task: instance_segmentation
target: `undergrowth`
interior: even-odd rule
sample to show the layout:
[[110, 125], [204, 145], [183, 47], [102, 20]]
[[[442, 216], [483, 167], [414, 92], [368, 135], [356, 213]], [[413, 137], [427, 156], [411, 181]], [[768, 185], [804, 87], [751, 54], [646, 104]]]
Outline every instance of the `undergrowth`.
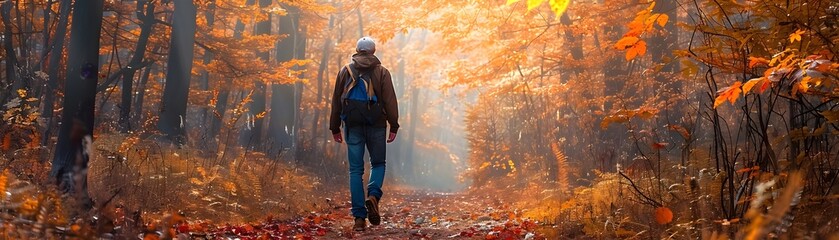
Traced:
[[58, 193], [49, 182], [49, 163], [40, 161], [42, 156], [47, 155], [37, 148], [21, 149], [0, 158], [4, 171], [0, 179], [0, 193], [6, 192], [0, 203], [2, 222], [0, 233], [3, 239], [50, 239], [70, 237], [107, 237], [124, 238], [135, 236], [173, 237], [173, 226], [189, 222], [193, 225], [209, 226], [223, 224], [237, 224], [259, 221], [266, 217], [273, 219], [287, 219], [326, 207], [325, 203], [320, 206], [313, 193], [321, 185], [319, 180], [303, 170], [290, 167], [289, 160], [269, 158], [260, 153], [236, 151], [225, 158], [194, 148], [165, 144], [151, 137], [140, 139], [137, 135], [109, 134], [98, 137], [94, 143], [94, 152], [89, 165], [89, 192], [95, 203], [94, 209], [88, 212], [71, 212], [66, 209], [75, 209], [71, 199]]

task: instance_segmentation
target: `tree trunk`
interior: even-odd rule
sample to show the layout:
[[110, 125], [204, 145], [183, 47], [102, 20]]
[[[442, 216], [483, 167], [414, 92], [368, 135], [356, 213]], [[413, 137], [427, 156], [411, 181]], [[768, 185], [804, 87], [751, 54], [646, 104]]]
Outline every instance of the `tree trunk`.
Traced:
[[[570, 51], [572, 56], [574, 60], [581, 60], [584, 58], [584, 54], [581, 41], [574, 35], [570, 28], [573, 23], [568, 14], [568, 12], [566, 12], [560, 17], [560, 21], [565, 27], [569, 27], [564, 32], [565, 36], [565, 40], [570, 46]], [[574, 69], [575, 73], [579, 73], [580, 69]]]
[[50, 176], [64, 192], [73, 193], [83, 210], [89, 209], [92, 204], [87, 192], [87, 170], [94, 127], [94, 117], [96, 90], [98, 75], [100, 36], [103, 12], [103, 1], [99, 0], [75, 1], [73, 13], [73, 22], [70, 40], [70, 46], [65, 84], [65, 96], [63, 101], [62, 120], [51, 171]]
[[[143, 120], [143, 111], [145, 92], [146, 86], [152, 72], [155, 68], [155, 64], [153, 63], [146, 67], [139, 81], [137, 89], [138, 94], [135, 96], [134, 107], [135, 111], [132, 112], [132, 118], [131, 122], [136, 126], [142, 126]], [[155, 48], [159, 50], [159, 47]], [[157, 50], [154, 51], [157, 52]]]
[[415, 83], [411, 83], [411, 99], [410, 120], [408, 128], [408, 137], [406, 154], [406, 158], [401, 161], [402, 172], [406, 177], [402, 179], [410, 180], [414, 178], [415, 174], [413, 170], [414, 156], [414, 151], [416, 143], [416, 129], [418, 124], [420, 120], [418, 103], [420, 102], [420, 90]]
[[[289, 130], [291, 133], [290, 139], [291, 145], [289, 146], [293, 148], [297, 145], [299, 128], [300, 123], [303, 117], [299, 110], [302, 105], [302, 97], [304, 92], [305, 86], [302, 81], [297, 81], [295, 84], [295, 93], [294, 110], [293, 108], [294, 116], [293, 122]], [[305, 26], [300, 26], [296, 24], [298, 31], [295, 35], [295, 59], [305, 59], [306, 49], [307, 43]], [[305, 79], [305, 73], [301, 72], [298, 77], [298, 79]], [[304, 70], [305, 68], [301, 66], [297, 66], [294, 70]], [[299, 24], [299, 20], [294, 22]]]
[[[246, 119], [248, 122], [246, 127], [241, 130], [240, 143], [243, 146], [250, 149], [255, 149], [262, 141], [262, 136], [264, 123], [263, 118], [257, 116], [266, 112], [266, 84], [260, 81], [256, 81], [251, 97], [251, 101], [249, 105], [249, 111]], [[271, 20], [269, 15], [268, 19], [256, 23], [254, 31], [254, 35], [270, 35], [271, 31]], [[270, 52], [265, 51], [263, 52], [257, 52], [256, 56], [265, 62], [269, 62]], [[271, 0], [259, 0], [258, 3], [260, 8], [266, 8], [271, 4]]]
[[[614, 112], [625, 106], [619, 99], [625, 99], [624, 96], [633, 93], [633, 91], [625, 89], [627, 86], [624, 78], [627, 73], [627, 69], [626, 63], [621, 54], [612, 54], [606, 61], [602, 68], [604, 76], [604, 91], [603, 96], [615, 96], [615, 100], [607, 101], [603, 104], [605, 112]], [[618, 126], [610, 126], [600, 133], [599, 140], [600, 147], [605, 147], [602, 155], [597, 157], [598, 162], [594, 163], [600, 171], [614, 171], [613, 169], [616, 164], [614, 156], [619, 156], [624, 149], [620, 146], [627, 135], [626, 130]], [[620, 38], [621, 26], [608, 25], [604, 27], [604, 38], [611, 42]], [[576, 154], [573, 151], [568, 154]]]
[[[233, 78], [227, 77], [224, 82], [224, 84], [216, 88], [220, 90], [217, 98], [217, 102], [215, 111], [216, 115], [213, 119], [211, 124], [209, 136], [213, 137], [213, 138], [217, 137], [220, 132], [221, 128], [224, 124], [223, 122], [228, 103], [231, 88], [233, 85]], [[234, 39], [242, 39], [243, 34], [245, 26], [241, 19], [238, 19], [234, 28]], [[254, 4], [256, 0], [246, 0], [246, 6], [250, 6]]]
[[[210, 31], [212, 31], [215, 20], [215, 12], [216, 6], [214, 0], [210, 0], [208, 8], [205, 14], [206, 23]], [[201, 72], [200, 90], [204, 91], [209, 91], [209, 83], [210, 75], [206, 68]], [[201, 121], [202, 129], [207, 129], [202, 126], [206, 126], [209, 109], [204, 106], [201, 110]], [[204, 51], [203, 62], [204, 66], [206, 66], [213, 60], [214, 56], [212, 52], [206, 50]], [[214, 135], [205, 135], [209, 138], [214, 138]], [[206, 134], [210, 132], [204, 132]]]
[[11, 91], [3, 90], [4, 94], [0, 100], [5, 103], [8, 92], [14, 92], [16, 90], [21, 88], [22, 84], [16, 79], [16, 68], [17, 62], [16, 53], [14, 47], [14, 37], [12, 29], [13, 27], [11, 21], [11, 12], [13, 1], [5, 1], [4, 3], [0, 3], [0, 16], [2, 19], [4, 27], [3, 32], [4, 38], [3, 45], [5, 52], [5, 60], [6, 82], [3, 86], [8, 86], [9, 82], [13, 86]]
[[[678, 46], [678, 31], [676, 24], [678, 17], [678, 7], [676, 2], [671, 0], [656, 0], [656, 5], [652, 11], [666, 14], [670, 17], [670, 21], [664, 26], [664, 31], [653, 36], [650, 41], [650, 45], [652, 62], [656, 64], [664, 64], [659, 73], [654, 76], [656, 80], [654, 89], [661, 89], [670, 93], [673, 97], [682, 92], [682, 81], [674, 81], [666, 77], [675, 71], [678, 67], [678, 61], [673, 60], [674, 58], [673, 52]], [[677, 125], [681, 124], [681, 117], [684, 116], [683, 111], [686, 102], [678, 100], [682, 98], [671, 97], [670, 99], [677, 99], [671, 106], [667, 106], [663, 114], [667, 123]], [[668, 131], [668, 137], [667, 141], [679, 140], [682, 136], [675, 131]], [[670, 59], [670, 62], [665, 62], [666, 59]]]
[[55, 91], [58, 85], [58, 75], [59, 67], [63, 54], [65, 39], [67, 32], [68, 22], [71, 10], [71, 0], [61, 0], [59, 7], [59, 17], [54, 37], [55, 41], [51, 47], [48, 66], [48, 76], [47, 89], [44, 95], [42, 116], [46, 117], [46, 124], [42, 138], [42, 145], [45, 146], [48, 144], [54, 123], [54, 104], [56, 93]]
[[[296, 108], [295, 85], [291, 83], [285, 84], [272, 84], [271, 111], [271, 120], [269, 126], [269, 133], [273, 144], [271, 150], [278, 151], [282, 151], [286, 148], [290, 148], [292, 144], [292, 139], [291, 134], [293, 130], [296, 116]], [[292, 7], [288, 7], [288, 14], [280, 17], [279, 22], [279, 34], [288, 36], [278, 43], [276, 51], [277, 62], [286, 62], [295, 58], [295, 39], [297, 38], [299, 14], [298, 8]]]
[[[318, 149], [323, 149], [314, 143], [325, 142], [328, 136], [321, 136], [323, 127], [320, 124], [322, 108], [321, 105], [324, 99], [323, 94], [324, 82], [325, 74], [328, 68], [332, 46], [332, 36], [328, 34], [325, 37], [324, 42], [322, 47], [320, 63], [318, 68], [317, 77], [316, 102], [316, 106], [311, 128], [313, 132], [312, 136], [313, 140], [312, 142], [316, 147]], [[334, 26], [335, 19], [334, 15], [330, 15], [328, 27], [328, 32], [331, 33]]]
[[122, 93], [121, 98], [119, 124], [121, 132], [126, 133], [131, 130], [130, 119], [130, 115], [132, 103], [133, 82], [135, 74], [144, 58], [150, 34], [151, 34], [155, 20], [154, 13], [155, 6], [153, 2], [149, 2], [146, 0], [137, 0], [137, 16], [142, 22], [140, 34], [136, 45], [135, 52], [123, 76], [122, 87]]
[[177, 144], [184, 144], [187, 101], [189, 92], [189, 84], [191, 75], [196, 27], [196, 20], [197, 14], [195, 4], [190, 0], [174, 0], [174, 5], [173, 22], [171, 30], [171, 39], [167, 67], [166, 82], [161, 103], [160, 118], [158, 124], [159, 130], [166, 135]]
[[[29, 52], [32, 48], [32, 42], [29, 41], [29, 36], [31, 36], [34, 31], [31, 23], [27, 17], [25, 17], [27, 13], [25, 11], [27, 7], [34, 10], [34, 6], [32, 2], [15, 1], [15, 12], [16, 16], [13, 18], [17, 22], [16, 27], [19, 31], [14, 35], [18, 37], [17, 52], [20, 58], [16, 58], [15, 65], [17, 68], [26, 69], [28, 70]], [[18, 76], [13, 83], [13, 90], [22, 89], [30, 90], [30, 85], [29, 78]], [[22, 72], [17, 72], [17, 74], [24, 73]], [[6, 25], [7, 27], [11, 27], [11, 25]], [[21, 11], [22, 7], [24, 11]]]

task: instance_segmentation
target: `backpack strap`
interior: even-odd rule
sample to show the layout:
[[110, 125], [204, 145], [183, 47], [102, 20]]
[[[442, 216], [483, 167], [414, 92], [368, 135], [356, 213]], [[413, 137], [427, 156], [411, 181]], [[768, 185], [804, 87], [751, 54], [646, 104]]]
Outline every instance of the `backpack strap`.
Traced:
[[363, 72], [360, 76], [353, 64], [349, 64], [344, 66], [344, 67], [350, 75], [351, 80], [344, 89], [344, 98], [346, 98], [350, 90], [355, 87], [356, 83], [360, 79], [361, 79], [364, 85], [367, 92], [368, 101], [373, 101], [373, 97], [375, 93], [374, 88], [372, 82], [372, 78], [369, 82], [360, 77], [364, 74]]

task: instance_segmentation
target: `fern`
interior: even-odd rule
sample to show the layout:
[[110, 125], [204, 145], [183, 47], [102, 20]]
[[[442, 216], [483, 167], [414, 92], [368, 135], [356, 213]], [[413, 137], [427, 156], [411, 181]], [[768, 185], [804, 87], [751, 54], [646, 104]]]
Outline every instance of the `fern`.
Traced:
[[567, 158], [560, 147], [557, 143], [551, 143], [551, 149], [553, 153], [557, 163], [557, 177], [556, 181], [559, 187], [563, 191], [570, 191], [569, 176], [569, 167], [568, 163]]

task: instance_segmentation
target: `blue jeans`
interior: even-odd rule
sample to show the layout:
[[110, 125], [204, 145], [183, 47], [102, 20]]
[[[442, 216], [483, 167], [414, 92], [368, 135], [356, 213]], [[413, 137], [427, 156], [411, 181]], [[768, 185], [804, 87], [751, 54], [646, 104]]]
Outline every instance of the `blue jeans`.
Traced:
[[386, 128], [378, 128], [364, 125], [345, 127], [346, 142], [348, 146], [349, 177], [352, 207], [351, 212], [354, 217], [367, 218], [367, 210], [365, 206], [365, 199], [363, 181], [362, 176], [364, 172], [364, 156], [365, 146], [370, 155], [371, 167], [371, 172], [366, 194], [381, 199], [383, 193], [381, 189], [384, 178], [385, 171], [386, 137]]

